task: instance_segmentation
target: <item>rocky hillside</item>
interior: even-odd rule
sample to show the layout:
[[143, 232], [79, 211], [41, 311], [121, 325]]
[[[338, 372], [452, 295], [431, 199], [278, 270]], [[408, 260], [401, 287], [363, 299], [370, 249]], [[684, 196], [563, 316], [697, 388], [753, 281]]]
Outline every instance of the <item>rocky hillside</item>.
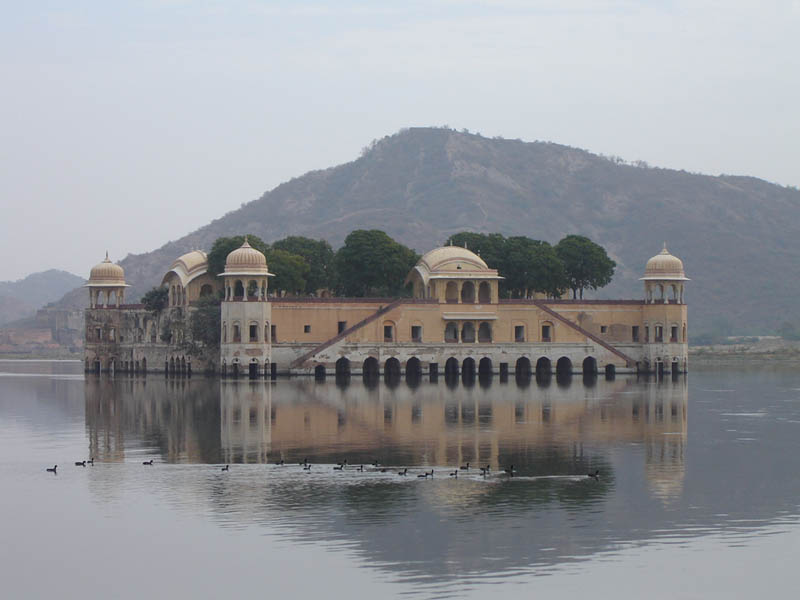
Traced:
[[800, 192], [748, 177], [699, 175], [682, 171], [627, 165], [577, 149], [550, 143], [492, 139], [445, 129], [421, 128], [405, 130], [374, 143], [356, 161], [297, 177], [202, 228], [149, 253], [129, 256], [122, 262], [132, 289], [129, 296], [132, 300], [157, 283], [174, 257], [193, 248], [208, 248], [216, 237], [251, 232], [269, 242], [293, 234], [327, 239], [336, 247], [353, 228], [380, 228], [421, 253], [443, 242], [450, 233], [467, 230], [529, 236], [553, 242], [570, 233], [584, 234], [606, 247], [619, 266], [613, 284], [594, 295], [598, 297], [640, 297], [643, 264], [667, 242], [670, 250], [683, 259], [690, 279], [688, 296], [694, 333], [715, 327], [738, 333], [766, 332], [797, 315], [794, 298], [800, 290]]
[[27, 318], [33, 316], [38, 309], [51, 302], [61, 299], [68, 292], [85, 283], [83, 279], [65, 271], [55, 270], [50, 270], [29, 275], [23, 279], [16, 281], [6, 281], [0, 282], [0, 325]]

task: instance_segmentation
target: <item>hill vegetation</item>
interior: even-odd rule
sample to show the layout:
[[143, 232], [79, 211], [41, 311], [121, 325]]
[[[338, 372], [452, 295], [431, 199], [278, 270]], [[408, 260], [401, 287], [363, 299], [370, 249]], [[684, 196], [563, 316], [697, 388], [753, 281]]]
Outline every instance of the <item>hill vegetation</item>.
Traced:
[[642, 297], [641, 277], [647, 259], [659, 252], [664, 241], [675, 255], [683, 259], [690, 282], [687, 291], [693, 333], [719, 331], [732, 335], [776, 331], [783, 323], [800, 321], [794, 299], [800, 291], [800, 241], [800, 192], [750, 177], [712, 176], [622, 163], [575, 148], [550, 143], [488, 138], [447, 129], [422, 128], [405, 130], [371, 144], [356, 161], [294, 178], [204, 227], [147, 254], [129, 256], [121, 262], [135, 298], [157, 283], [176, 256], [197, 247], [209, 249], [216, 238], [248, 231], [271, 243], [288, 235], [328, 240], [334, 249], [342, 245], [350, 231], [378, 229], [421, 254], [459, 232], [500, 233], [507, 237], [524, 236], [554, 244], [569, 234], [587, 236], [605, 248], [616, 265], [613, 281], [592, 297]]

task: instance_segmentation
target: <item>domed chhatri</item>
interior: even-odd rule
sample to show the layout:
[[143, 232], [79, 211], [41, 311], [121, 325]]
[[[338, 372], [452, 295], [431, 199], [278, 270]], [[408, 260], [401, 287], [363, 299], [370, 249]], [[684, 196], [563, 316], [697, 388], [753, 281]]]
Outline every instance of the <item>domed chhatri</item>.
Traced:
[[440, 303], [492, 304], [498, 302], [498, 282], [501, 278], [496, 269], [491, 269], [481, 257], [464, 247], [450, 245], [433, 249], [421, 257], [406, 279], [406, 283], [412, 283], [414, 298], [438, 299]]
[[645, 276], [640, 280], [671, 280], [686, 281], [690, 280], [685, 275], [683, 263], [680, 259], [669, 252], [665, 243], [661, 252], [648, 260], [645, 270]]
[[89, 280], [85, 287], [89, 288], [90, 308], [106, 308], [111, 305], [118, 308], [124, 302], [124, 291], [128, 286], [125, 281], [124, 269], [120, 266], [111, 262], [106, 251], [105, 259], [91, 269]]
[[645, 283], [645, 294], [646, 302], [650, 304], [659, 303], [671, 303], [684, 304], [684, 283], [689, 280], [685, 275], [683, 263], [680, 259], [669, 253], [665, 242], [662, 251], [648, 260], [645, 270], [645, 276], [639, 279]]
[[109, 287], [126, 286], [124, 273], [124, 269], [120, 266], [111, 262], [106, 251], [105, 259], [100, 263], [93, 267], [90, 272], [90, 277], [87, 286], [100, 286]]
[[269, 275], [265, 254], [250, 246], [246, 238], [241, 247], [231, 252], [226, 258], [225, 271], [225, 275], [234, 275], [238, 274], [247, 275]]

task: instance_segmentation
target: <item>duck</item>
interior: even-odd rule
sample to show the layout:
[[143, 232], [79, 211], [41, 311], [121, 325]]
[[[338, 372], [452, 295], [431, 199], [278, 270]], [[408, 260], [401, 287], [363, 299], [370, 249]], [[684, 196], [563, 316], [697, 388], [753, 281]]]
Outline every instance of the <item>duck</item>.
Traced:
[[284, 466], [284, 459], [280, 459], [280, 460], [275, 462], [275, 465], [278, 466]]
[[339, 465], [333, 467], [333, 470], [343, 471], [344, 470], [344, 466], [343, 464], [339, 464]]
[[399, 470], [397, 474], [401, 476], [403, 476], [407, 475], [408, 468], [404, 468], [404, 469], [400, 471]]
[[48, 473], [49, 472], [56, 473], [57, 471], [57, 465], [53, 465], [55, 466], [52, 468], [48, 468], [46, 469]]
[[364, 470], [364, 465], [360, 465], [356, 470], [360, 472], [363, 472]]
[[426, 472], [422, 474], [417, 475], [418, 478], [422, 478], [433, 477], [434, 473], [433, 468], [430, 472]]
[[345, 459], [341, 462], [339, 462], [336, 464], [340, 467], [343, 467], [347, 465], [347, 459]]
[[376, 459], [375, 459], [372, 464], [373, 467], [379, 467], [380, 465], [378, 460]]
[[148, 461], [145, 461], [141, 464], [146, 465], [152, 466], [154, 462], [154, 460], [152, 459]]
[[514, 466], [513, 464], [508, 467], [509, 468], [504, 469], [504, 473], [508, 474], [511, 477], [515, 476], [514, 475]]
[[225, 466], [221, 468], [221, 471], [229, 471], [229, 465], [225, 465]]
[[310, 471], [312, 465], [307, 463], [306, 463], [303, 468], [306, 471]]
[[595, 479], [599, 479], [599, 469], [593, 473], [589, 473], [588, 472], [587, 477]]
[[454, 471], [449, 473], [449, 476], [457, 478], [458, 476], [458, 470], [454, 470]]
[[87, 462], [86, 460], [82, 461], [77, 461], [73, 464], [75, 464], [75, 466], [80, 466], [85, 467]]
[[470, 464], [468, 461], [465, 465], [460, 467], [460, 470], [469, 470], [470, 466]]
[[87, 461], [86, 462], [92, 466], [94, 465], [94, 457], [93, 457]]
[[490, 465], [488, 464], [487, 463], [486, 467], [482, 467], [480, 468], [482, 475], [487, 476], [490, 471]]

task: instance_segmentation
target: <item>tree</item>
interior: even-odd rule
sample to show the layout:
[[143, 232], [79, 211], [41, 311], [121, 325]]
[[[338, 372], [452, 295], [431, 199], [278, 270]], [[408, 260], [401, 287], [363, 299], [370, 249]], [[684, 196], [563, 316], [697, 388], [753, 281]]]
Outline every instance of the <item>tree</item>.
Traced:
[[190, 328], [193, 342], [200, 342], [210, 348], [218, 348], [220, 344], [221, 312], [220, 307], [220, 298], [212, 295], [199, 298], [194, 304], [190, 319]]
[[549, 243], [522, 236], [506, 238], [503, 256], [503, 269], [501, 273], [505, 278], [502, 283], [511, 297], [526, 298], [537, 292], [553, 297], [559, 297], [566, 285], [564, 266], [553, 248]]
[[[208, 256], [208, 273], [213, 276], [217, 276], [225, 270], [225, 264], [228, 254], [240, 247], [245, 242], [245, 236], [240, 235], [231, 237], [219, 237], [213, 244]], [[267, 255], [270, 246], [258, 237], [253, 235], [247, 235], [247, 240], [250, 246]]]
[[148, 311], [156, 313], [164, 309], [168, 305], [169, 295], [169, 290], [165, 287], [154, 287], [141, 298], [141, 302]]
[[384, 232], [379, 230], [355, 230], [348, 235], [343, 246], [336, 252], [335, 265], [338, 278], [337, 287], [340, 294], [348, 296], [391, 296], [405, 294], [403, 283], [408, 273], [420, 258], [414, 251], [394, 240]]
[[555, 252], [562, 262], [564, 267], [566, 285], [573, 291], [573, 298], [583, 298], [583, 288], [597, 289], [610, 283], [617, 263], [609, 258], [604, 248], [593, 242], [587, 237], [576, 235], [568, 235], [555, 245]]
[[503, 235], [498, 233], [485, 234], [470, 232], [460, 232], [449, 237], [445, 244], [465, 247], [479, 255], [487, 264], [490, 268], [494, 268], [500, 270], [503, 262], [506, 241]]
[[307, 278], [309, 271], [309, 265], [303, 257], [280, 249], [272, 249], [267, 252], [267, 259], [270, 271], [276, 275], [269, 282], [269, 288], [275, 292], [285, 292], [291, 295], [304, 294], [307, 287]]
[[271, 247], [275, 250], [281, 250], [302, 257], [308, 265], [309, 269], [305, 278], [306, 282], [305, 289], [305, 294], [315, 294], [320, 289], [332, 287], [335, 281], [334, 264], [334, 253], [329, 243], [324, 240], [316, 240], [300, 236], [291, 236], [275, 242]]

